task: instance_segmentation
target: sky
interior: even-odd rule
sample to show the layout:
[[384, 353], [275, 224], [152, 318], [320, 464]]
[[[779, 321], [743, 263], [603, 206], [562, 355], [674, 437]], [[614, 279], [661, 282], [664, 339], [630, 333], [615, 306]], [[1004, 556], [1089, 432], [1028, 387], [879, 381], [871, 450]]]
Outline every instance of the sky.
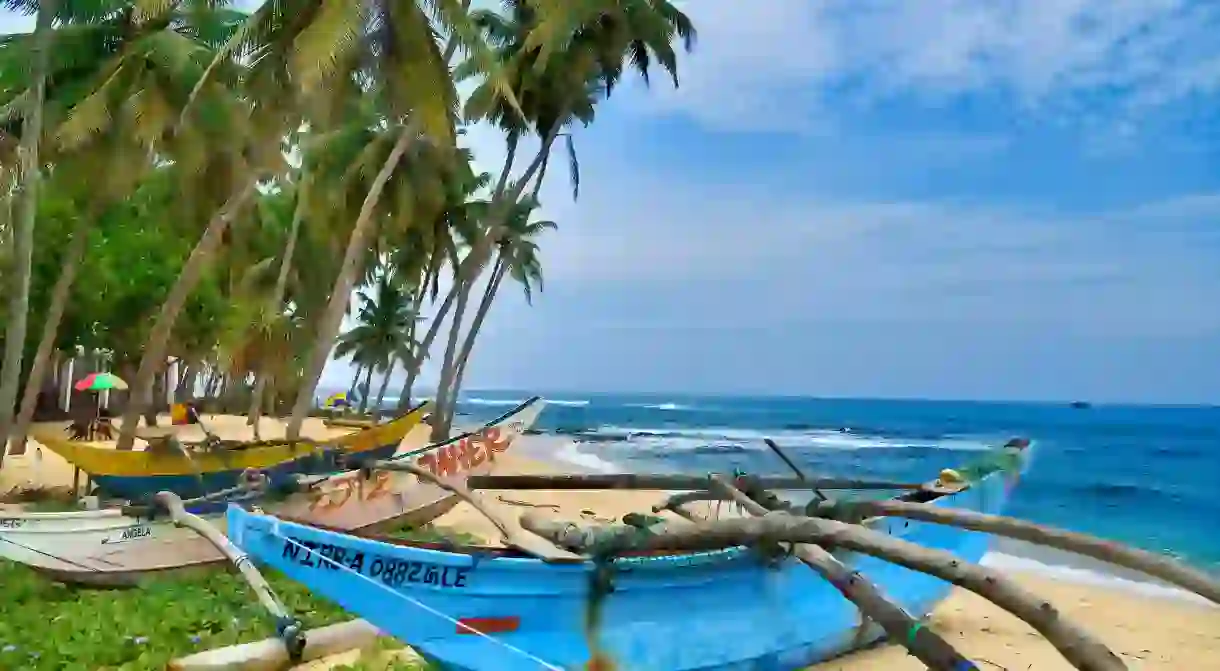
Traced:
[[[649, 88], [633, 79], [598, 108], [596, 123], [573, 133], [581, 164], [581, 191], [574, 202], [560, 152], [543, 188], [543, 214], [560, 228], [540, 240], [546, 275], [544, 291], [528, 306], [514, 286], [505, 287], [478, 342], [466, 387], [547, 391], [629, 391], [830, 396], [1220, 403], [1220, 3], [1185, 0], [821, 0], [690, 0], [682, 5], [699, 27], [699, 45], [681, 63], [679, 88], [658, 74]], [[501, 134], [475, 126], [467, 139], [485, 169], [497, 169], [505, 153]], [[324, 384], [345, 386], [351, 367], [337, 360], [325, 371]], [[30, 29], [30, 18], [0, 17], [0, 32]]]

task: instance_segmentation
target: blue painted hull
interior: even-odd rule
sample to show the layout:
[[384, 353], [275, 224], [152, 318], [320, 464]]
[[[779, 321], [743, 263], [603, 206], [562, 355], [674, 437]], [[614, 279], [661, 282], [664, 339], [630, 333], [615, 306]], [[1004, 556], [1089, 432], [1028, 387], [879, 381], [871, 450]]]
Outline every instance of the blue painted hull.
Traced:
[[[159, 491], [171, 491], [183, 498], [193, 498], [237, 486], [243, 469], [231, 469], [192, 475], [145, 475], [135, 476], [101, 475], [93, 476], [93, 481], [106, 496], [136, 501], [149, 499]], [[342, 470], [336, 462], [336, 452], [327, 452], [320, 454], [310, 454], [297, 459], [282, 462], [260, 470], [270, 478], [272, 487], [287, 485], [295, 474], [321, 474]], [[394, 454], [398, 447], [397, 442], [360, 452], [360, 459], [376, 460], [388, 458]]]
[[[585, 669], [591, 657], [583, 629], [594, 568], [588, 563], [551, 563], [513, 557], [465, 554], [386, 544], [253, 515], [233, 505], [228, 512], [229, 535], [250, 555], [277, 568], [412, 647], [441, 668], [457, 671], [535, 671], [540, 668]], [[769, 566], [752, 551], [739, 548], [716, 553], [619, 559], [612, 592], [602, 601], [598, 640], [614, 668], [626, 671], [794, 671], [877, 640], [882, 633], [873, 626], [860, 632], [857, 609], [810, 569], [791, 558]], [[839, 556], [874, 581], [886, 594], [916, 616], [927, 616], [953, 587], [933, 577], [866, 556], [844, 553]], [[989, 538], [983, 534], [903, 519], [886, 519], [874, 528], [923, 546], [949, 551], [969, 562], [978, 562], [988, 549]], [[1001, 513], [1012, 482], [998, 472], [960, 493], [940, 498], [933, 504], [990, 513]], [[473, 618], [513, 622], [488, 638], [463, 632], [456, 621]]]

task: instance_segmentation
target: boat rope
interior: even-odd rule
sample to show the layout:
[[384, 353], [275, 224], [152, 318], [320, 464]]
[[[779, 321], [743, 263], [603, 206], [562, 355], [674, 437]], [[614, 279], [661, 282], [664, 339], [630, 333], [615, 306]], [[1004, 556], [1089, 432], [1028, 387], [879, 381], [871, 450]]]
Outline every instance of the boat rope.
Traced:
[[272, 527], [271, 534], [276, 537], [304, 550], [318, 560], [324, 561], [333, 567], [350, 574], [421, 609], [430, 614], [454, 624], [458, 629], [474, 634], [537, 663], [549, 671], [566, 671], [561, 667], [548, 662], [524, 650], [477, 629], [464, 624], [457, 619], [430, 606], [409, 595], [401, 593], [318, 552], [280, 533], [277, 519]]

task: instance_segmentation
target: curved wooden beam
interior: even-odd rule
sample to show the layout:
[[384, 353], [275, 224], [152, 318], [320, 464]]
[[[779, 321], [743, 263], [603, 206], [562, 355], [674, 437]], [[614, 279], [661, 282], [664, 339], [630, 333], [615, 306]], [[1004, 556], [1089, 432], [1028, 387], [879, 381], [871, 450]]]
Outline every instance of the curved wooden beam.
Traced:
[[306, 644], [302, 627], [275, 595], [272, 589], [247, 555], [239, 550], [223, 533], [203, 519], [186, 511], [181, 498], [171, 492], [163, 491], [154, 495], [154, 503], [164, 510], [176, 526], [188, 528], [207, 540], [230, 561], [254, 592], [260, 603], [276, 620], [277, 633], [286, 647], [290, 659], [298, 660]]
[[447, 480], [406, 460], [384, 460], [371, 463], [368, 467], [372, 470], [384, 470], [404, 472], [414, 475], [420, 479], [450, 492], [469, 504], [485, 517], [500, 531], [504, 543], [541, 559], [548, 560], [580, 560], [581, 556], [547, 543], [540, 543], [542, 539], [534, 535], [523, 533], [507, 520], [490, 509], [481, 498], [462, 484]]
[[1097, 537], [1008, 517], [963, 510], [899, 501], [881, 501], [858, 501], [824, 502], [806, 509], [808, 514], [829, 518], [867, 516], [886, 516], [906, 518], [997, 535], [1071, 552], [1146, 574], [1200, 595], [1220, 605], [1220, 578], [1188, 566], [1168, 556], [1137, 549]]
[[[829, 552], [818, 545], [797, 543], [792, 546], [794, 556], [815, 571], [858, 608], [861, 614], [881, 626], [891, 641], [901, 645], [933, 671], [969, 671], [979, 669], [975, 664], [963, 656], [941, 637], [884, 596], [878, 587], [861, 574], [842, 563]], [[719, 476], [711, 476], [713, 488], [739, 505], [754, 517], [762, 517], [771, 512]]]
[[[813, 543], [828, 548], [842, 548], [876, 557], [938, 578], [977, 593], [1029, 624], [1059, 650], [1065, 659], [1080, 671], [1124, 671], [1128, 668], [1115, 654], [1086, 631], [1061, 616], [1052, 604], [1028, 592], [999, 572], [963, 561], [951, 553], [924, 547], [855, 525], [825, 519], [800, 517], [776, 511], [760, 518], [746, 519], [724, 519], [697, 525], [657, 525], [645, 534], [634, 528], [616, 528], [613, 533], [599, 534], [596, 551], [606, 555], [655, 550], [707, 550], [772, 542]], [[521, 518], [521, 526], [564, 547], [580, 547], [584, 541], [579, 529], [525, 512]]]

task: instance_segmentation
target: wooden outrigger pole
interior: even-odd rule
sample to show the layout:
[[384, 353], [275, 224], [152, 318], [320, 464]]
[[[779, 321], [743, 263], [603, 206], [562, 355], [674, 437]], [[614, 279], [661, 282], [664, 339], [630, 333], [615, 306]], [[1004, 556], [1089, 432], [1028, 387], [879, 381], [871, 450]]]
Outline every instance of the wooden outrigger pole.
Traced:
[[172, 492], [162, 491], [155, 495], [153, 501], [158, 511], [165, 513], [176, 526], [188, 528], [207, 540], [230, 561], [254, 592], [260, 603], [275, 620], [277, 636], [283, 643], [288, 659], [295, 663], [301, 660], [306, 647], [305, 633], [300, 622], [291, 615], [247, 555], [234, 546], [225, 535], [205, 520], [188, 512], [182, 499]]

